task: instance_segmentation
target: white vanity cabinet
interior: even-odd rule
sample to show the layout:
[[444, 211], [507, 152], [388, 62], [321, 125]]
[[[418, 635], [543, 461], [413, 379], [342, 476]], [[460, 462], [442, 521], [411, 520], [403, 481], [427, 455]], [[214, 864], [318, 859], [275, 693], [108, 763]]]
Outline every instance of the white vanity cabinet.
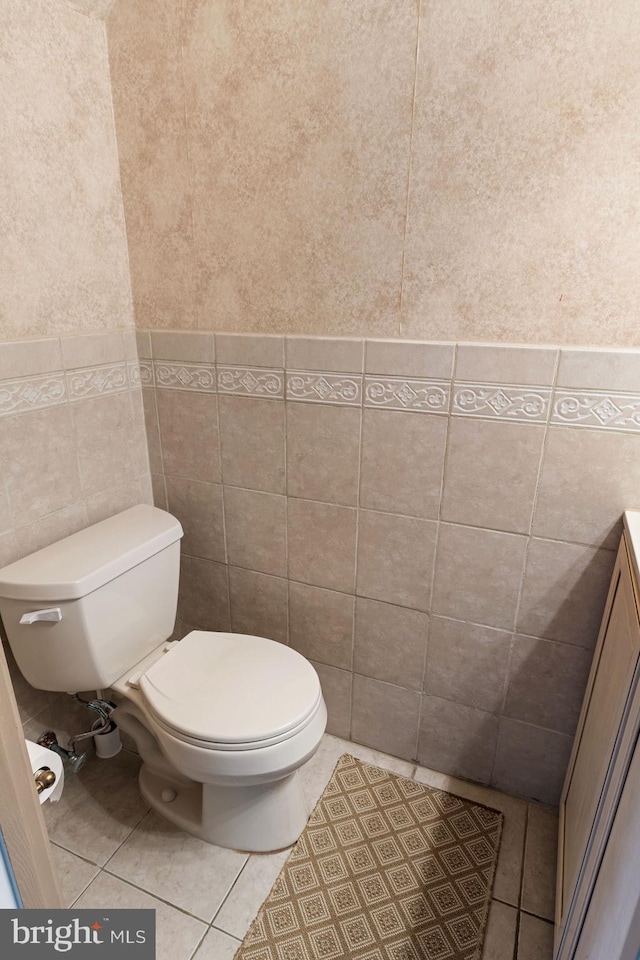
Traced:
[[640, 951], [637, 929], [640, 913], [640, 746], [636, 749], [640, 724], [640, 578], [637, 559], [640, 554], [640, 513], [625, 513], [625, 530], [620, 545], [561, 800], [560, 816], [555, 955], [558, 960], [636, 960]]

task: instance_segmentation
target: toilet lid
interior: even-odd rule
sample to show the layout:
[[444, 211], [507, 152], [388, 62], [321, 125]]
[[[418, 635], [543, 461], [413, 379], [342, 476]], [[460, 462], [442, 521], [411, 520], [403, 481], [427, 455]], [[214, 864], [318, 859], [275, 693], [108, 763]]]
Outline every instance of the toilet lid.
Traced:
[[239, 634], [193, 631], [176, 644], [140, 677], [139, 686], [152, 712], [168, 727], [197, 740], [229, 744], [253, 742], [282, 736], [300, 725], [316, 708], [321, 692], [318, 676], [309, 661], [289, 647], [265, 638]]

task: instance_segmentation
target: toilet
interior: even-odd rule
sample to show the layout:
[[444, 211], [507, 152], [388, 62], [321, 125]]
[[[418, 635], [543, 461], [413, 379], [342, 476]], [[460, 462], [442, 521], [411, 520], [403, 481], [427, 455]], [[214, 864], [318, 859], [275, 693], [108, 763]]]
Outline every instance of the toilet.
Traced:
[[167, 642], [174, 628], [178, 595], [181, 524], [170, 514], [153, 506], [137, 505], [0, 569], [0, 613], [16, 662], [27, 681], [38, 689], [71, 693], [114, 688], [121, 702], [114, 715], [119, 726], [133, 737], [142, 760], [139, 781], [142, 796], [159, 814], [190, 833], [217, 845], [252, 852], [266, 852], [291, 845], [300, 834], [309, 816], [297, 770], [316, 752], [326, 727], [327, 714], [317, 673], [309, 662], [290, 647], [259, 636], [194, 630], [179, 641]]

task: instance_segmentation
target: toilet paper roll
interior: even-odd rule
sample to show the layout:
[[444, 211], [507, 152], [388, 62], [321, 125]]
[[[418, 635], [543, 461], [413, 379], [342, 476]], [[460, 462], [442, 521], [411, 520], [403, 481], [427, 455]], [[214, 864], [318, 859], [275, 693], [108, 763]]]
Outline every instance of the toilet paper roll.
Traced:
[[43, 767], [47, 767], [55, 773], [56, 779], [53, 785], [42, 791], [39, 795], [39, 801], [41, 805], [47, 800], [54, 802], [60, 799], [64, 783], [64, 771], [62, 758], [55, 752], [25, 739], [33, 776]]

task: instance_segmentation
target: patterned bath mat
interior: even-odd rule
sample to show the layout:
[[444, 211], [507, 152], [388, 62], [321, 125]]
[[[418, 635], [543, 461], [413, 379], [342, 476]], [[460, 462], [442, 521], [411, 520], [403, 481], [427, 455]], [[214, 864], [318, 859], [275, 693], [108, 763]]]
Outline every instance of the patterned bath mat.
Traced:
[[320, 800], [234, 959], [239, 960], [468, 960], [480, 960], [502, 828], [502, 813], [367, 764], [347, 754], [342, 756]]

